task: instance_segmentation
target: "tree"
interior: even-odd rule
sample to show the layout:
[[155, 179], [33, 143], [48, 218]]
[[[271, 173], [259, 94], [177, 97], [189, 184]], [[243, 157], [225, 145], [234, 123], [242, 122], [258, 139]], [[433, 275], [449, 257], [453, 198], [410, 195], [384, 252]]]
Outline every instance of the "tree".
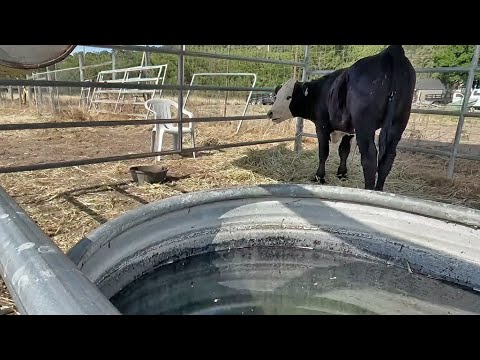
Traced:
[[[454, 67], [469, 66], [472, 60], [474, 48], [474, 45], [442, 45], [434, 48], [433, 57], [433, 61], [434, 67]], [[433, 74], [433, 77], [440, 79], [445, 85], [449, 89], [458, 87], [462, 83], [466, 83], [468, 73], [441, 73]]]

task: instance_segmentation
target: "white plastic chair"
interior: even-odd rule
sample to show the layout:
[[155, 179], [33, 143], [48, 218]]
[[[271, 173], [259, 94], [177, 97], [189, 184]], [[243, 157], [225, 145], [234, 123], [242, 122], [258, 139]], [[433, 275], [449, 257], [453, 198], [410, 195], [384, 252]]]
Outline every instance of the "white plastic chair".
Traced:
[[[163, 136], [167, 133], [173, 135], [174, 141], [174, 148], [178, 150], [179, 136], [177, 124], [155, 124], [152, 130], [151, 147], [152, 152], [162, 151]], [[171, 111], [171, 107], [178, 109], [178, 104], [174, 101], [167, 99], [150, 99], [145, 102], [145, 106], [148, 111], [154, 114], [156, 119], [172, 119]], [[190, 121], [187, 126], [182, 128], [183, 134], [190, 134], [193, 147], [195, 147], [195, 140], [194, 123]], [[194, 114], [184, 109], [182, 111], [187, 117], [192, 118]], [[156, 156], [156, 160], [160, 161], [160, 156]], [[196, 158], [195, 152], [193, 152], [193, 157]]]

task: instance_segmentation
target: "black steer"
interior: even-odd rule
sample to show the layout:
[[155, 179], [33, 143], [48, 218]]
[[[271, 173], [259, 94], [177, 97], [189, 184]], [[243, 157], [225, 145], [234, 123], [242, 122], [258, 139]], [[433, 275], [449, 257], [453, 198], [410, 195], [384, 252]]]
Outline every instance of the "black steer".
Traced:
[[[383, 191], [384, 184], [393, 164], [396, 154], [396, 149], [409, 120], [416, 77], [414, 70], [401, 45], [391, 45], [378, 54], [361, 59], [348, 68], [338, 70], [317, 80], [306, 82], [297, 82], [293, 78], [277, 88], [275, 101], [267, 115], [275, 124], [294, 117], [300, 117], [310, 120], [315, 124], [319, 147], [319, 166], [314, 179], [325, 184], [325, 163], [329, 154], [329, 140], [344, 132], [339, 148], [340, 164], [336, 175], [341, 178], [345, 177], [347, 172], [346, 162], [350, 152], [351, 140], [355, 136], [360, 151], [366, 189]], [[381, 128], [379, 143], [378, 163], [377, 160], [377, 149], [374, 142], [376, 129]]]

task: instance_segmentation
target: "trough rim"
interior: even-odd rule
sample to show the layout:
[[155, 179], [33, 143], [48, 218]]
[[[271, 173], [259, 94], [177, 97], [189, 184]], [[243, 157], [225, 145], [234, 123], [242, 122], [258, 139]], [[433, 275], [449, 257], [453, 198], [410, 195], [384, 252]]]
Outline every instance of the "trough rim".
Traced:
[[448, 204], [430, 200], [420, 199], [392, 193], [337, 186], [301, 184], [259, 184], [246, 186], [237, 186], [197, 191], [158, 200], [131, 210], [99, 226], [84, 237], [67, 252], [67, 256], [80, 268], [82, 259], [87, 258], [103, 246], [108, 239], [112, 239], [138, 225], [168, 213], [190, 207], [216, 202], [246, 199], [259, 199], [272, 197], [283, 198], [291, 197], [344, 202], [389, 209], [427, 217], [451, 223], [459, 224], [477, 230], [480, 225], [480, 211], [463, 206]]

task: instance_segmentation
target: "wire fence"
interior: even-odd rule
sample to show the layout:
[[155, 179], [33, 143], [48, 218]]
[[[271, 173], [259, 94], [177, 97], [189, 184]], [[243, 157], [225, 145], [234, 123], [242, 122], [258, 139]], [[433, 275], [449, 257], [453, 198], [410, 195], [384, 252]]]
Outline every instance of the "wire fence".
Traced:
[[[265, 115], [273, 88], [291, 78], [302, 80], [317, 78], [328, 72], [350, 65], [361, 58], [377, 53], [387, 47], [383, 45], [350, 46], [346, 45], [268, 45], [248, 46], [244, 45], [188, 46], [173, 45], [156, 47], [148, 46], [115, 45], [111, 46], [102, 46], [105, 50], [99, 53], [75, 53], [56, 65], [57, 69], [45, 69], [30, 76], [25, 80], [0, 80], [0, 101], [4, 106], [25, 107], [29, 101], [35, 105], [38, 111], [51, 111], [53, 116], [63, 109], [74, 106], [91, 110], [88, 105], [96, 88], [119, 90], [108, 98], [114, 101], [125, 89], [142, 93], [136, 110], [127, 107], [112, 112], [119, 122], [108, 126], [121, 126], [134, 124], [123, 119], [130, 119], [133, 111], [143, 118], [146, 113], [143, 103], [150, 95], [175, 100], [194, 111], [196, 123], [237, 122], [236, 135], [244, 121], [265, 121]], [[480, 140], [479, 113], [464, 100], [453, 105], [441, 97], [453, 89], [425, 89], [431, 92], [436, 91], [441, 95], [438, 101], [424, 101], [426, 94], [416, 93], [410, 121], [400, 144], [403, 148], [420, 152], [450, 156], [449, 177], [453, 174], [454, 160], [458, 158], [480, 160]], [[461, 54], [465, 64], [459, 68], [448, 67], [434, 68], [435, 60], [428, 46], [404, 46], [407, 55], [416, 69], [418, 79], [438, 79], [442, 85], [447, 78], [463, 88], [463, 97], [467, 98], [478, 66], [478, 47], [471, 46]], [[119, 77], [123, 76], [120, 70], [138, 67], [159, 66], [164, 64], [168, 70], [162, 82], [152, 83], [139, 82], [118, 83]], [[192, 152], [180, 143], [177, 149], [170, 149], [163, 152], [142, 153], [52, 164], [53, 167], [155, 156], [159, 154], [167, 154]], [[292, 127], [285, 137], [262, 139], [261, 143], [296, 140], [297, 150], [301, 147], [302, 137], [315, 133], [312, 123], [298, 120], [296, 130]], [[174, 119], [150, 119], [145, 123], [135, 122], [136, 126], [163, 122], [174, 123], [184, 122], [183, 115], [174, 113]], [[23, 171], [50, 167], [46, 164], [31, 166], [0, 168], [0, 172]], [[5, 124], [0, 124], [0, 130], [36, 128], [34, 124]], [[228, 147], [255, 144], [255, 141], [243, 141], [236, 144], [216, 144], [214, 148]], [[99, 83], [98, 73], [113, 69], [115, 74]], [[101, 118], [91, 122], [79, 121], [90, 126], [106, 126]]]

